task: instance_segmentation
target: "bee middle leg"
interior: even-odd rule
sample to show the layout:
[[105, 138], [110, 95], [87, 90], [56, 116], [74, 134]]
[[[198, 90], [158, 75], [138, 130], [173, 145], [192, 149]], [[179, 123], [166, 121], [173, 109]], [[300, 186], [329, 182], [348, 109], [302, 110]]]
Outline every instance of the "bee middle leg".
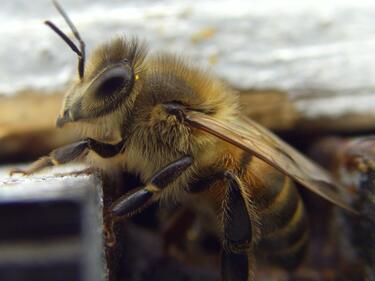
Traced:
[[124, 216], [130, 216], [136, 212], [137, 210], [141, 209], [149, 203], [154, 194], [162, 190], [172, 182], [178, 178], [182, 173], [192, 165], [193, 161], [192, 157], [188, 156], [185, 156], [173, 162], [156, 172], [151, 178], [145, 186], [136, 192], [130, 195], [125, 195], [117, 200], [112, 204], [112, 211], [117, 217]]
[[24, 169], [14, 169], [10, 171], [10, 175], [17, 173], [19, 173], [27, 175], [32, 174], [44, 168], [51, 166], [63, 164], [76, 160], [79, 157], [86, 154], [90, 150], [94, 151], [100, 156], [104, 158], [112, 157], [121, 152], [125, 141], [123, 140], [116, 144], [109, 144], [100, 142], [93, 139], [88, 138], [83, 140], [72, 143], [61, 147], [54, 150], [47, 156], [42, 157], [36, 161], [31, 164], [28, 168]]

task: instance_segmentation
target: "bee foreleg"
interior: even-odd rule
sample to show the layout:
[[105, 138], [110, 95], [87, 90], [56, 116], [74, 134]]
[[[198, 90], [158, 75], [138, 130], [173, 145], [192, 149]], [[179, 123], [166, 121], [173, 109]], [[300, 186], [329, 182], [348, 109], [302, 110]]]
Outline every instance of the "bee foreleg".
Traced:
[[18, 174], [29, 175], [34, 173], [46, 167], [52, 166], [54, 164], [51, 162], [51, 158], [48, 156], [44, 156], [32, 163], [28, 168], [24, 169], [18, 168], [14, 168], [9, 171], [9, 173], [12, 177], [13, 174]]
[[87, 141], [80, 141], [61, 147], [54, 150], [47, 156], [45, 156], [32, 163], [28, 168], [24, 169], [14, 169], [10, 171], [10, 175], [17, 173], [28, 175], [32, 174], [44, 168], [55, 165], [63, 164], [73, 160], [83, 153], [87, 147]]
[[225, 172], [224, 175], [228, 182], [228, 188], [227, 188], [223, 218], [224, 222], [224, 245], [221, 258], [221, 269], [222, 279], [225, 281], [249, 281], [249, 250], [252, 238], [252, 228], [250, 219], [244, 199], [242, 195], [240, 183], [238, 178], [229, 172]]
[[103, 158], [108, 158], [113, 157], [121, 152], [124, 147], [126, 140], [124, 139], [119, 142], [120, 143], [114, 144], [103, 143], [89, 138], [85, 140], [87, 143], [87, 147], [88, 149], [93, 151]]
[[124, 144], [124, 140], [123, 140], [116, 144], [109, 144], [100, 142], [93, 139], [88, 138], [56, 149], [51, 152], [49, 156], [51, 161], [54, 165], [63, 164], [70, 162], [85, 154], [89, 151], [93, 151], [103, 158], [107, 158], [112, 157], [118, 154], [121, 150]]
[[113, 213], [118, 216], [130, 216], [136, 211], [143, 206], [148, 203], [155, 193], [157, 193], [163, 189], [180, 176], [185, 170], [191, 166], [193, 159], [189, 156], [185, 156], [178, 160], [173, 162], [155, 173], [144, 187], [138, 191], [134, 193], [129, 196], [125, 195], [126, 196], [120, 198], [113, 203], [112, 208]]
[[124, 140], [115, 145], [103, 143], [88, 138], [56, 149], [51, 152], [48, 156], [44, 156], [33, 163], [26, 169], [14, 169], [10, 171], [10, 174], [20, 173], [22, 174], [29, 175], [49, 166], [64, 164], [72, 161], [77, 159], [77, 158], [90, 150], [95, 151], [99, 155], [104, 158], [112, 157], [119, 153], [124, 145]]

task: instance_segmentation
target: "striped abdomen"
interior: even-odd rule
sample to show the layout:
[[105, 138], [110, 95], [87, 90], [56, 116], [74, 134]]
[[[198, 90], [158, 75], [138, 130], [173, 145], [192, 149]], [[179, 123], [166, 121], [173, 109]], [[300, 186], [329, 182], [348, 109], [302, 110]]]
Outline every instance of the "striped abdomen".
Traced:
[[262, 186], [252, 188], [252, 200], [251, 204], [256, 211], [259, 220], [260, 236], [258, 243], [256, 245], [256, 249], [259, 255], [264, 258], [266, 262], [275, 263], [287, 269], [291, 270], [298, 266], [304, 255], [309, 237], [308, 223], [305, 212], [303, 202], [293, 181], [276, 170], [268, 166], [259, 177], [261, 177]]

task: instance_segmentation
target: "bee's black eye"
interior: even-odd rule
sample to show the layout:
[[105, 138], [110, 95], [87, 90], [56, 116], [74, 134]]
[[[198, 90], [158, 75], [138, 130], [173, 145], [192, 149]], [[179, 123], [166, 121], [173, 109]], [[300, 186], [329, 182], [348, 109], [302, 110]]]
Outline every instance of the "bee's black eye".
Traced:
[[119, 63], [109, 67], [92, 80], [92, 81], [85, 90], [84, 95], [85, 104], [81, 106], [86, 109], [87, 112], [85, 118], [91, 117], [89, 118], [100, 116], [111, 112], [121, 105], [123, 102], [132, 92], [135, 80], [133, 70], [131, 66], [123, 63]]
[[134, 79], [132, 70], [130, 66], [126, 65], [121, 65], [112, 68], [103, 73], [92, 85], [92, 90], [94, 93], [95, 97], [99, 99], [104, 98], [111, 96], [113, 100], [113, 96], [119, 94], [120, 92], [124, 95], [128, 94], [131, 90], [133, 85]]
[[98, 86], [96, 94], [98, 98], [103, 96], [110, 95], [121, 90], [123, 87], [125, 83], [125, 77], [121, 76], [112, 76], [114, 77], [110, 77], [105, 80]]

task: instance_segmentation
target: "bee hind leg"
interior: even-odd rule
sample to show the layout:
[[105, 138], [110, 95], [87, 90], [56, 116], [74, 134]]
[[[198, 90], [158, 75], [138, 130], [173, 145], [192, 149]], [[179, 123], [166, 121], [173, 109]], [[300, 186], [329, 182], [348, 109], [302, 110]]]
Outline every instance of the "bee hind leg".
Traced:
[[240, 181], [231, 172], [225, 172], [224, 175], [228, 184], [224, 206], [224, 243], [221, 258], [221, 269], [222, 279], [225, 281], [248, 281], [252, 278], [249, 277], [249, 250], [251, 245], [252, 235], [252, 229], [251, 222], [244, 199], [241, 192]]
[[150, 202], [155, 193], [159, 192], [180, 176], [184, 171], [192, 165], [193, 161], [192, 157], [188, 156], [185, 156], [180, 159], [171, 163], [154, 174], [145, 186], [136, 192], [130, 195], [126, 195], [120, 198], [113, 203], [111, 208], [114, 215], [119, 216], [130, 216], [136, 212], [137, 210], [141, 209]]
[[252, 241], [252, 227], [250, 217], [241, 190], [241, 181], [235, 175], [228, 171], [224, 172], [220, 171], [209, 176], [194, 183], [186, 189], [187, 192], [194, 193], [202, 192], [211, 187], [216, 181], [226, 181], [227, 187], [225, 197], [223, 214], [224, 234], [223, 249], [221, 255], [221, 273], [223, 281], [248, 281], [253, 280], [252, 272], [249, 268], [249, 257], [252, 257], [250, 249]]

